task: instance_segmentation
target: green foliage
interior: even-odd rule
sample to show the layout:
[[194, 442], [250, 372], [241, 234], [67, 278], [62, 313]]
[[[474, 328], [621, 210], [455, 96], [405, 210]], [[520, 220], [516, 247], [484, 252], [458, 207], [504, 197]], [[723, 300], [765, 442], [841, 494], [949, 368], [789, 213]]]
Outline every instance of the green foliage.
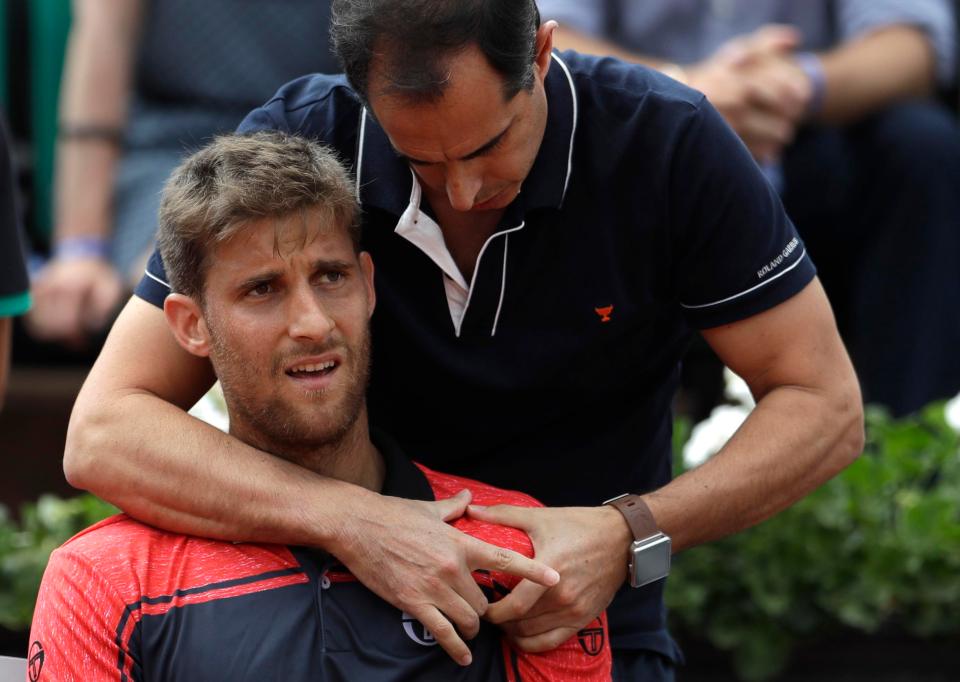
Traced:
[[945, 423], [943, 405], [933, 405], [914, 417], [895, 421], [879, 409], [869, 408], [866, 415], [867, 441], [864, 454], [841, 474], [786, 511], [755, 528], [678, 555], [666, 590], [674, 631], [707, 638], [716, 647], [729, 651], [742, 680], [769, 680], [785, 667], [794, 644], [827, 636], [843, 628], [870, 634], [884, 626], [922, 637], [960, 633], [960, 473], [960, 436]]
[[90, 495], [63, 500], [51, 495], [44, 495], [36, 502], [22, 507], [20, 524], [14, 521], [6, 509], [0, 506], [0, 625], [13, 630], [29, 628], [41, 578], [51, 551], [84, 528], [116, 512], [116, 508]]

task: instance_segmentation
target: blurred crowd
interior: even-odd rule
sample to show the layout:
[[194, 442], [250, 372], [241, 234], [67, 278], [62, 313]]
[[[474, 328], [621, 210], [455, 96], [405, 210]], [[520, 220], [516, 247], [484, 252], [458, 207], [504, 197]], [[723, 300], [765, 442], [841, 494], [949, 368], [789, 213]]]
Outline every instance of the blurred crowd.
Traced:
[[[643, 63], [704, 92], [743, 141], [780, 193], [816, 264], [863, 385], [865, 399], [904, 414], [960, 389], [960, 365], [950, 357], [960, 343], [960, 276], [953, 264], [960, 251], [960, 135], [957, 124], [956, 8], [947, 0], [850, 0], [795, 3], [773, 0], [540, 0], [541, 16], [561, 22], [557, 46]], [[46, 259], [31, 272], [32, 307], [25, 320], [30, 340], [91, 352], [140, 278], [153, 241], [160, 188], [177, 161], [215, 134], [233, 129], [246, 112], [269, 98], [278, 86], [300, 74], [339, 70], [328, 44], [328, 3], [309, 0], [261, 3], [125, 0], [107, 5], [97, 0], [73, 0], [60, 92], [51, 225], [30, 225], [30, 250]]]

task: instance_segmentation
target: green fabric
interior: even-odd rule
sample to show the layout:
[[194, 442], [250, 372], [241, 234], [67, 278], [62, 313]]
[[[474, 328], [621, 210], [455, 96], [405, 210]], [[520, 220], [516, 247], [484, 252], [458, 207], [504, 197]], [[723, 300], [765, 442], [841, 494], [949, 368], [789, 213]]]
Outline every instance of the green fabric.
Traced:
[[31, 296], [29, 291], [21, 293], [0, 297], [0, 317], [10, 317], [20, 315], [28, 311], [31, 305]]

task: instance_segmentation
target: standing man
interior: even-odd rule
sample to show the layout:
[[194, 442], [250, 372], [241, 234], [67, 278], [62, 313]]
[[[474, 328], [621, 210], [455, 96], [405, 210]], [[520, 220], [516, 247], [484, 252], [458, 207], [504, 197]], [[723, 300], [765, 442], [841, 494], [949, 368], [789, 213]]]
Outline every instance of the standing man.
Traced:
[[[533, 538], [537, 559], [559, 571], [562, 580], [550, 590], [523, 582], [503, 601], [476, 611], [504, 627], [523, 650], [551, 649], [607, 606], [618, 679], [670, 679], [678, 653], [664, 626], [662, 536], [678, 550], [726, 535], [770, 517], [829, 478], [858, 456], [862, 442], [862, 414], [857, 383], [809, 258], [774, 194], [741, 144], [702, 96], [642, 67], [552, 51], [554, 22], [541, 23], [533, 0], [341, 0], [333, 4], [333, 36], [347, 78], [308, 77], [292, 82], [242, 124], [244, 132], [274, 127], [327, 141], [353, 168], [364, 213], [364, 243], [378, 264], [371, 416], [430, 465], [533, 493], [556, 510], [473, 509], [477, 518], [520, 526]], [[68, 438], [64, 469], [73, 484], [94, 490], [138, 518], [162, 527], [216, 537], [306, 544], [332, 550], [360, 581], [398, 607], [432, 603], [459, 629], [471, 625], [456, 608], [469, 576], [464, 544], [436, 518], [413, 516], [392, 500], [289, 466], [190, 418], [184, 411], [211, 383], [210, 365], [183, 352], [169, 335], [159, 307], [169, 290], [160, 258], [153, 258], [136, 297], [126, 306], [77, 401]], [[759, 406], [723, 451], [704, 466], [670, 483], [671, 400], [683, 351], [695, 328], [752, 388]], [[455, 658], [463, 646], [452, 626], [437, 634]], [[627, 492], [614, 506], [602, 503]]]

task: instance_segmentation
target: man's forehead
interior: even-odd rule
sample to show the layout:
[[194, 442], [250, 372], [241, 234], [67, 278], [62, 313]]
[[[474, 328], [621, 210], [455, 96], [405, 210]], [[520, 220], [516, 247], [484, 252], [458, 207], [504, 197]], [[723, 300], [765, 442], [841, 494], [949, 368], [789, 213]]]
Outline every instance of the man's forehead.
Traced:
[[216, 245], [212, 253], [210, 269], [232, 274], [272, 264], [278, 266], [299, 256], [315, 259], [328, 257], [341, 259], [354, 253], [348, 227], [331, 215], [317, 215], [311, 211], [304, 215], [290, 215], [274, 218], [264, 218], [245, 222], [234, 235]]

